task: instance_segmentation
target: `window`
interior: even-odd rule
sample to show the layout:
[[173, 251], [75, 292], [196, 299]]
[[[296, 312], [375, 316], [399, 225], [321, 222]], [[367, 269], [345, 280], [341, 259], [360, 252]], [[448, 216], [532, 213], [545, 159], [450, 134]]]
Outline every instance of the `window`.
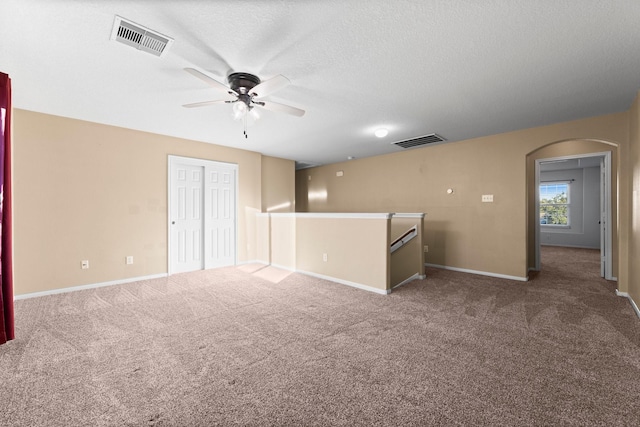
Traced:
[[541, 184], [539, 188], [540, 200], [540, 224], [550, 226], [570, 226], [569, 215], [570, 210], [569, 187], [569, 182], [565, 181], [549, 182]]

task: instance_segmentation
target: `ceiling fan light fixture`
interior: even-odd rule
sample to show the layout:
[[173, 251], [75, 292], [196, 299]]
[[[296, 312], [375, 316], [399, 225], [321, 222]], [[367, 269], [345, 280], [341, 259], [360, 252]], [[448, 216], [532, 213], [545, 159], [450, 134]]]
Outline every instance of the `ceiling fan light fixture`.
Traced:
[[387, 136], [389, 132], [388, 129], [384, 128], [379, 128], [375, 130], [374, 135], [379, 138], [383, 138]]
[[248, 109], [247, 105], [243, 102], [242, 101], [238, 101], [233, 103], [233, 116], [235, 120], [239, 120], [243, 118], [246, 114]]

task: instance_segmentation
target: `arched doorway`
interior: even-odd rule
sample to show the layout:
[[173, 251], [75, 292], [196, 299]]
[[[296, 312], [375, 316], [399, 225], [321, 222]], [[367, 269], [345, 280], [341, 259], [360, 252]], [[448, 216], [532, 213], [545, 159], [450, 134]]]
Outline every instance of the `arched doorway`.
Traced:
[[[618, 247], [617, 236], [617, 189], [618, 157], [617, 144], [606, 141], [584, 140], [564, 140], [548, 144], [532, 152], [527, 155], [527, 187], [528, 267], [530, 271], [538, 271], [542, 268], [541, 261], [541, 245], [564, 246], [582, 248], [599, 248], [600, 252], [601, 276], [609, 280], [616, 280]], [[573, 223], [566, 217], [567, 222], [555, 221], [553, 226], [544, 225], [547, 206], [541, 206], [540, 190], [544, 191], [547, 186], [562, 188], [564, 182], [567, 193], [572, 186], [577, 190], [573, 209], [581, 212]], [[581, 173], [577, 175], [579, 179], [567, 178], [568, 169], [574, 169], [581, 164], [588, 167], [591, 172], [588, 176], [595, 176], [596, 184], [593, 179], [584, 181], [598, 186], [595, 198], [588, 203], [582, 199], [583, 186]], [[589, 230], [595, 224], [596, 229], [591, 232], [598, 234], [588, 239]], [[582, 209], [589, 210], [588, 206], [594, 206], [592, 214], [583, 214]], [[541, 173], [543, 177], [552, 179], [541, 179]]]

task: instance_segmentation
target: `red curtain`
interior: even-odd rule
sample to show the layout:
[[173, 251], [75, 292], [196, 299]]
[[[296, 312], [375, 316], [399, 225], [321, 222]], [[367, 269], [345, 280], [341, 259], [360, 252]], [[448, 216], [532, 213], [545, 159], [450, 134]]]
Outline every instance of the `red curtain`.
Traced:
[[12, 211], [11, 186], [11, 140], [10, 136], [11, 130], [11, 81], [8, 75], [0, 72], [0, 241], [0, 345], [14, 338], [13, 286], [12, 255], [12, 220], [11, 215]]

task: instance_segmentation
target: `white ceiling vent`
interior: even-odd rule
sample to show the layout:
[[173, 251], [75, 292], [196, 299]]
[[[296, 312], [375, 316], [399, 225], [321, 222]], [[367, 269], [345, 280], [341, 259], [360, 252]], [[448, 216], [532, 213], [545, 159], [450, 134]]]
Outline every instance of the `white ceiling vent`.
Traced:
[[429, 144], [437, 143], [446, 141], [446, 139], [434, 133], [427, 135], [423, 136], [398, 142], [392, 144], [404, 148], [412, 148]]
[[156, 56], [163, 56], [167, 51], [170, 45], [173, 43], [173, 39], [116, 15], [113, 28], [110, 39], [115, 40], [138, 49], [152, 54]]

